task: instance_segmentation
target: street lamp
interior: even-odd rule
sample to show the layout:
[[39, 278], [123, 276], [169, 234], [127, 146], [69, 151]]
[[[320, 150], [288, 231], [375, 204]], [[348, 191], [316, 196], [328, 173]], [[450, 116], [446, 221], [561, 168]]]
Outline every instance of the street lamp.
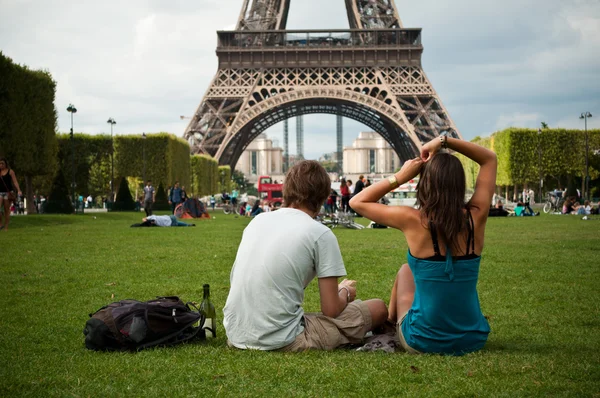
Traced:
[[146, 165], [145, 146], [145, 142], [147, 137], [145, 133], [145, 131], [142, 135], [143, 145], [143, 183], [145, 187], [146, 181], [147, 183], [146, 176]]
[[113, 127], [116, 123], [116, 121], [112, 117], [108, 119], [107, 123], [111, 125], [111, 202], [114, 202], [115, 198], [114, 197], [114, 152], [113, 131]]
[[585, 161], [586, 165], [585, 190], [585, 196], [587, 200], [590, 200], [589, 191], [589, 157], [588, 159], [589, 146], [587, 126], [587, 119], [592, 117], [592, 114], [589, 112], [585, 112], [581, 114], [580, 119], [584, 119], [585, 121], [585, 138], [586, 144]]
[[541, 144], [542, 140], [541, 137], [542, 133], [542, 129], [540, 127], [538, 130], [538, 153], [539, 157], [538, 161], [539, 175], [539, 200], [541, 204], [543, 200], [542, 197], [543, 180], [542, 165], [542, 153]]
[[67, 110], [71, 115], [71, 122], [70, 137], [72, 149], [72, 182], [71, 186], [72, 194], [72, 203], [75, 208], [75, 212], [77, 212], [77, 208], [75, 200], [75, 152], [74, 139], [73, 118], [73, 114], [77, 112], [76, 108], [73, 104], [69, 104]]

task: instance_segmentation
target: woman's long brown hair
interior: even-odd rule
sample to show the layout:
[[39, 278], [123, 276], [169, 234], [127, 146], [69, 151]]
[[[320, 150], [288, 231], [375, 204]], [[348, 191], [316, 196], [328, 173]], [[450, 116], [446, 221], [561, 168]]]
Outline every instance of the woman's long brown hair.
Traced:
[[439, 238], [449, 247], [454, 256], [461, 255], [460, 243], [459, 239], [467, 224], [467, 218], [464, 211], [466, 205], [465, 201], [466, 185], [464, 169], [458, 158], [448, 153], [437, 153], [423, 167], [417, 187], [417, 203], [419, 207], [423, 221], [428, 229], [430, 220], [438, 234]]

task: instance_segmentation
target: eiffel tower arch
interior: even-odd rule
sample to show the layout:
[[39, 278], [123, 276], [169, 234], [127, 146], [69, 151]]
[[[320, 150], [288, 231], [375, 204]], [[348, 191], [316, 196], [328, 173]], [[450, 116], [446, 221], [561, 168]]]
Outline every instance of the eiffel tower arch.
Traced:
[[222, 164], [234, 167], [246, 147], [266, 129], [289, 118], [305, 114], [322, 113], [339, 115], [359, 121], [382, 135], [403, 161], [415, 157], [422, 144], [444, 132], [461, 139], [460, 134], [421, 66], [422, 46], [420, 29], [407, 29], [403, 27], [393, 0], [346, 0], [350, 30], [285, 30], [290, 0], [244, 0], [236, 31], [218, 31], [218, 71], [184, 133], [194, 153], [205, 153], [214, 157]]

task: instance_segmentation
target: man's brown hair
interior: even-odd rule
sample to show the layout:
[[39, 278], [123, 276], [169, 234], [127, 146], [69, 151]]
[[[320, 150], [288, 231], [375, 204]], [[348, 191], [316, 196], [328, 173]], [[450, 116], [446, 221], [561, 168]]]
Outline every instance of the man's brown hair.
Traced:
[[292, 167], [287, 173], [283, 191], [284, 205], [287, 207], [304, 207], [313, 212], [317, 212], [325, 202], [331, 191], [331, 180], [325, 169], [317, 162], [310, 160], [304, 160]]

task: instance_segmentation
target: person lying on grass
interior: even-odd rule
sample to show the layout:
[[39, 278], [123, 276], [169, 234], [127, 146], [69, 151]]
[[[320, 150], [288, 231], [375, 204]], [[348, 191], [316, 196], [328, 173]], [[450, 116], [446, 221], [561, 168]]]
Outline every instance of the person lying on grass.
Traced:
[[[388, 316], [384, 301], [377, 299], [364, 301], [356, 300], [356, 288], [354, 282], [344, 279], [339, 285], [337, 280], [347, 274], [336, 237], [329, 228], [314, 220], [330, 193], [331, 181], [325, 169], [316, 161], [302, 161], [288, 171], [283, 191], [284, 207], [277, 211], [257, 215], [245, 229], [230, 276], [230, 290], [224, 309], [224, 325], [229, 345], [241, 349], [274, 350], [297, 352], [311, 349], [330, 350], [343, 345], [361, 343], [366, 333], [383, 324]], [[303, 307], [305, 287], [317, 276], [320, 299], [320, 313], [305, 313]]]
[[160, 216], [152, 215], [142, 219], [143, 222], [139, 224], [134, 224], [130, 227], [191, 227], [195, 227], [195, 224], [188, 224], [177, 220], [176, 216], [172, 215], [166, 215]]
[[[404, 349], [410, 353], [440, 353], [458, 355], [479, 350], [485, 345], [490, 329], [488, 323], [482, 313], [476, 288], [482, 251], [484, 246], [484, 232], [496, 181], [497, 161], [495, 153], [472, 143], [443, 136], [433, 140], [422, 147], [420, 157], [406, 162], [398, 173], [366, 189], [349, 202], [355, 211], [377, 223], [399, 229], [403, 232], [408, 244], [408, 264], [404, 264], [399, 271], [392, 289], [389, 307], [389, 321], [396, 324], [397, 338]], [[420, 172], [420, 178], [417, 188], [417, 209], [401, 206], [385, 206], [376, 202], [385, 194], [416, 177]], [[475, 191], [470, 201], [465, 204], [465, 173], [458, 158], [448, 153], [440, 153], [440, 149], [446, 147], [464, 155], [481, 165]]]

